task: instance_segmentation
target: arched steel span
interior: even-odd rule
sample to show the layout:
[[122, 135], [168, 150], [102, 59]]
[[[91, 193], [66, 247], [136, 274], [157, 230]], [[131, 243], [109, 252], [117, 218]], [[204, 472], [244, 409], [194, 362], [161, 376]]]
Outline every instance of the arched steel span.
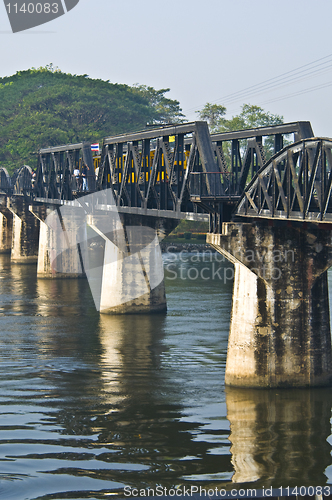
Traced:
[[[32, 180], [32, 176], [33, 172], [30, 166], [24, 165], [18, 172], [17, 176], [12, 180], [14, 180], [13, 185], [13, 195], [22, 195], [31, 196], [33, 189]], [[2, 184], [1, 187], [2, 189]]]
[[11, 191], [11, 185], [12, 187], [11, 179], [6, 168], [2, 167], [0, 169], [0, 191], [5, 192], [3, 193], [9, 194]]
[[331, 199], [332, 185], [332, 140], [325, 138], [313, 138], [302, 140], [286, 147], [274, 156], [260, 169], [244, 191], [235, 211], [235, 217], [241, 217], [298, 220], [312, 222], [332, 222], [332, 203]]

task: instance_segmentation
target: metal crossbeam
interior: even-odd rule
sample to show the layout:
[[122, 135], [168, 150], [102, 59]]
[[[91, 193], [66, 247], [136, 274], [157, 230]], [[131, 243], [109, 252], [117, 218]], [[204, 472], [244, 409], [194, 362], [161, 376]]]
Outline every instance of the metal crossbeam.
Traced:
[[[211, 134], [211, 142], [217, 165], [216, 172], [212, 177], [203, 173], [192, 173], [191, 178], [191, 199], [205, 210], [211, 212], [211, 231], [219, 232], [223, 221], [231, 220], [233, 212], [247, 185], [264, 166], [268, 158], [266, 154], [270, 156], [277, 153], [283, 148], [285, 141], [289, 141], [289, 135], [293, 134], [294, 141], [314, 136], [310, 122], [294, 122], [285, 124], [215, 134]], [[247, 201], [252, 205], [254, 203], [252, 199], [247, 197]], [[259, 188], [264, 190], [263, 182]]]
[[155, 139], [156, 137], [160, 137], [175, 136], [179, 134], [184, 134], [184, 135], [192, 133], [196, 131], [197, 124], [206, 122], [188, 122], [188, 123], [176, 125], [169, 125], [148, 130], [132, 133], [109, 137], [103, 140], [104, 145], [109, 144], [115, 144], [133, 142], [142, 140]]

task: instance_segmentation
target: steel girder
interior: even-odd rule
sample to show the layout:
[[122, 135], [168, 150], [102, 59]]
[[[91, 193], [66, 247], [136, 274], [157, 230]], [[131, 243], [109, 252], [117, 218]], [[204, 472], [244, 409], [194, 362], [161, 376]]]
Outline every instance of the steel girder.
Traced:
[[211, 145], [210, 135], [206, 122], [194, 122], [185, 124], [174, 125], [136, 133], [107, 138], [104, 141], [101, 164], [97, 181], [97, 189], [111, 188], [118, 206], [137, 207], [144, 209], [170, 210], [178, 212], [183, 211], [197, 211], [190, 200], [189, 177], [192, 172], [213, 172], [217, 168]]
[[286, 138], [289, 143], [289, 135], [293, 133], [293, 141], [314, 136], [310, 122], [294, 122], [285, 124], [215, 134], [211, 135], [212, 146], [217, 163], [216, 173], [212, 174], [200, 173], [191, 173], [191, 199], [205, 211], [210, 212], [210, 232], [220, 232], [222, 222], [232, 220], [235, 209], [242, 195], [245, 188], [267, 161], [266, 150], [270, 155], [276, 153], [282, 149]]
[[70, 145], [41, 149], [38, 156], [38, 163], [34, 188], [34, 196], [38, 197], [51, 199], [72, 200], [80, 189], [79, 184], [74, 175], [74, 170], [77, 169], [82, 173], [83, 166], [87, 164], [88, 170], [88, 185], [91, 191], [95, 191], [95, 178], [93, 162], [90, 143], [79, 143]]
[[[197, 122], [166, 126], [129, 134], [124, 134], [104, 139], [98, 174], [96, 178], [90, 143], [81, 143], [41, 149], [38, 158], [38, 165], [33, 190], [31, 188], [31, 173], [24, 167], [11, 184], [14, 188], [15, 194], [21, 194], [49, 200], [70, 200], [84, 194], [74, 174], [75, 168], [81, 172], [84, 165], [88, 166], [88, 191], [93, 192], [108, 188], [112, 189], [117, 206], [141, 210], [156, 209], [175, 213], [204, 211], [211, 214], [213, 230], [219, 229], [222, 221], [231, 219], [235, 208], [248, 184], [263, 168], [266, 163], [264, 148], [264, 141], [273, 139], [274, 154], [283, 148], [285, 135], [294, 134], [294, 140], [304, 139], [313, 135], [310, 122], [298, 122], [239, 131], [220, 133], [210, 135], [206, 122]], [[0, 189], [8, 194], [13, 191], [7, 176], [0, 168]], [[246, 216], [255, 207], [247, 208]]]
[[[293, 134], [293, 142], [314, 136], [310, 122], [294, 122], [285, 124], [228, 132], [212, 134], [211, 139], [213, 151], [217, 162], [216, 172], [220, 173], [221, 177], [214, 175], [208, 187], [207, 182], [210, 176], [205, 174], [192, 175], [193, 183], [192, 196], [196, 196], [196, 200], [213, 199], [220, 202], [229, 201], [236, 203], [248, 183], [263, 166], [267, 160], [264, 148], [264, 140], [273, 138], [273, 153], [276, 153], [282, 149], [284, 144], [284, 137]], [[220, 178], [221, 182], [216, 181]]]
[[32, 170], [29, 166], [25, 165], [18, 171], [16, 176], [14, 176], [12, 184], [13, 185], [12, 190], [12, 195], [18, 195], [31, 196], [33, 188], [32, 181]]

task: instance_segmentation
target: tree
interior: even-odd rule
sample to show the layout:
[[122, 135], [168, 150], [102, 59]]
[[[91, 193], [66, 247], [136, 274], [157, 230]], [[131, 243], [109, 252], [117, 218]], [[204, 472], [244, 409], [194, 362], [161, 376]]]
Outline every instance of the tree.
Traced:
[[227, 110], [224, 106], [215, 104], [206, 103], [206, 104], [202, 110], [197, 112], [199, 114], [199, 118], [208, 122], [212, 133], [239, 130], [279, 124], [283, 123], [283, 116], [269, 113], [262, 108], [256, 105], [244, 104], [241, 109], [241, 113], [232, 117], [231, 119], [224, 118]]
[[[202, 110], [198, 112], [200, 119], [208, 121], [212, 133], [233, 131], [281, 124], [284, 122], [283, 116], [271, 113], [256, 105], [244, 104], [241, 109], [241, 113], [232, 117], [231, 119], [224, 118], [226, 111], [225, 107], [218, 105], [212, 105], [208, 102]], [[268, 137], [264, 141], [264, 146], [266, 161], [273, 155], [274, 149], [273, 139]], [[230, 164], [230, 145], [223, 150], [227, 161]], [[246, 141], [240, 141], [240, 146], [242, 150], [246, 148]]]
[[36, 161], [36, 153], [40, 148], [86, 141], [101, 142], [104, 137], [144, 129], [147, 123], [179, 122], [183, 117], [178, 101], [164, 97], [169, 89], [156, 90], [152, 87], [115, 84], [98, 79], [91, 79], [86, 75], [74, 75], [63, 73], [51, 64], [46, 67], [19, 72], [10, 77], [0, 78], [0, 166], [5, 167], [11, 172], [25, 164], [35, 167]]
[[169, 88], [157, 90], [152, 87], [148, 86], [135, 84], [133, 87], [133, 91], [137, 90], [138, 94], [144, 96], [148, 101], [155, 111], [155, 116], [153, 119], [151, 124], [156, 123], [154, 124], [176, 123], [180, 123], [184, 121], [184, 116], [181, 112], [180, 103], [177, 101], [166, 98], [164, 94], [170, 91]]
[[226, 113], [226, 108], [223, 106], [215, 104], [206, 103], [206, 104], [202, 110], [197, 112], [199, 115], [200, 120], [207, 121], [209, 125], [210, 131], [213, 133], [218, 132], [223, 125], [224, 121], [225, 121], [223, 117]]
[[220, 123], [218, 131], [221, 132], [226, 131], [230, 131], [254, 128], [273, 125], [277, 125], [283, 123], [283, 116], [271, 113], [266, 111], [262, 108], [256, 105], [244, 104], [239, 115], [233, 116], [230, 120], [223, 119]]

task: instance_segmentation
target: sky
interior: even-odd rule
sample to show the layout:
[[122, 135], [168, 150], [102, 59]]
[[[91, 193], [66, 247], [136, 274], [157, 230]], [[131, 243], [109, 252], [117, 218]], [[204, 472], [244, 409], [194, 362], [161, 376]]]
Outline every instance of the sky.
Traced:
[[80, 0], [76, 7], [49, 23], [18, 33], [12, 34], [5, 6], [11, 0], [5, 0], [0, 6], [0, 77], [9, 76], [21, 70], [53, 64], [64, 72], [74, 74], [87, 74], [92, 78], [107, 80], [113, 83], [144, 84], [158, 89], [169, 88], [168, 97], [179, 101], [184, 114], [190, 122], [198, 118], [197, 112], [208, 102], [227, 106], [227, 119], [239, 113], [243, 104], [258, 105], [271, 113], [282, 115], [285, 122], [309, 120], [316, 136], [332, 137], [332, 39], [331, 34], [332, 0], [214, 0]]

